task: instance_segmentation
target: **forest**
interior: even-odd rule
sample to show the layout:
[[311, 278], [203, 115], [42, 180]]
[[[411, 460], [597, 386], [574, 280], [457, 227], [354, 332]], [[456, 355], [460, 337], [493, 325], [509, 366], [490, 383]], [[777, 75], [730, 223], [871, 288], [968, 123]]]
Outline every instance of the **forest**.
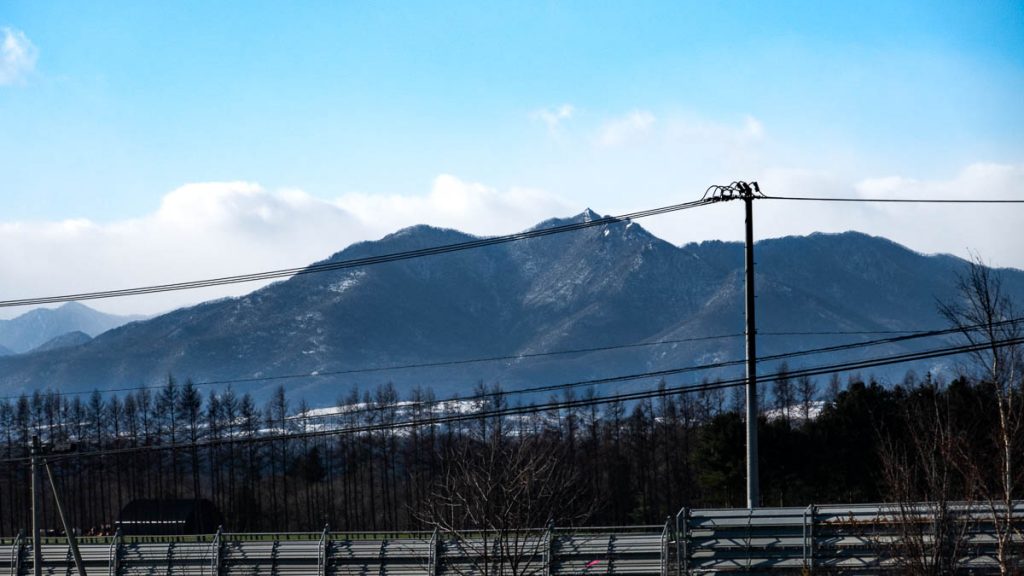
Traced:
[[[235, 532], [340, 531], [458, 530], [658, 524], [681, 508], [745, 506], [745, 387], [705, 381], [681, 388], [663, 381], [645, 399], [624, 401], [605, 388], [563, 388], [558, 396], [543, 400], [482, 383], [461, 399], [438, 401], [429, 389], [398, 390], [394, 385], [344, 391], [333, 410], [312, 409], [280, 385], [262, 405], [231, 387], [209, 389], [169, 376], [162, 386], [87, 397], [45, 390], [0, 401], [0, 536], [26, 533], [31, 524], [29, 448], [35, 436], [41, 442], [71, 526], [85, 535], [109, 530], [123, 505], [138, 498], [210, 499], [224, 515], [224, 530]], [[822, 383], [780, 364], [758, 381], [761, 506], [805, 506], [812, 503], [933, 502], [941, 509], [953, 501], [985, 503], [1008, 510], [1024, 483], [1024, 347], [1020, 321], [992, 270], [976, 263], [960, 281], [961, 299], [940, 309], [965, 340], [977, 345], [963, 360], [961, 375], [951, 380], [908, 372], [900, 383], [883, 385], [867, 376], [833, 373]], [[51, 497], [42, 498], [42, 526], [53, 531], [61, 526]], [[1001, 544], [1015, 528], [1008, 513], [995, 521]]]
[[[476, 402], [436, 403], [428, 390], [413, 390], [404, 401], [393, 386], [351, 393], [339, 401], [338, 415], [318, 415], [300, 402], [294, 406], [281, 386], [263, 407], [229, 388], [202, 395], [196, 385], [169, 377], [165, 386], [106, 397], [96, 392], [86, 399], [41, 392], [0, 403], [2, 456], [7, 462], [0, 477], [0, 532], [10, 536], [30, 527], [28, 445], [33, 434], [54, 451], [49, 458], [71, 523], [85, 534], [113, 524], [121, 507], [135, 498], [209, 498], [222, 510], [228, 531], [317, 531], [328, 525], [338, 531], [385, 531], [429, 528], [438, 525], [462, 528], [491, 521], [487, 507], [516, 502], [513, 521], [524, 526], [658, 524], [681, 507], [744, 506], [744, 436], [742, 387], [669, 394], [645, 401], [436, 422], [447, 413], [509, 406], [513, 395], [494, 387], [480, 387]], [[988, 498], [1000, 491], [1000, 431], [997, 389], [990, 382], [960, 378], [947, 383], [909, 373], [900, 385], [888, 387], [853, 376], [842, 382], [834, 375], [822, 389], [806, 377], [793, 382], [783, 374], [770, 383], [759, 421], [763, 506], [786, 506], [822, 503]], [[60, 527], [50, 498], [43, 499], [44, 527]], [[1022, 458], [1020, 437], [1012, 443], [1013, 459]], [[590, 388], [580, 398], [597, 394]]]

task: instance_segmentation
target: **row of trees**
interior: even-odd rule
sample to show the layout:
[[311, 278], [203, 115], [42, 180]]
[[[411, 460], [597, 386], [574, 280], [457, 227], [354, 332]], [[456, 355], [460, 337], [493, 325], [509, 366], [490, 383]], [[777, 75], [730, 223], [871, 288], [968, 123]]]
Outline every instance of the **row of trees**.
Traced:
[[[473, 524], [474, 516], [453, 520], [454, 500], [488, 500], [479, 490], [541, 490], [559, 504], [551, 519], [571, 523], [656, 523], [681, 506], [741, 506], [744, 501], [744, 440], [740, 406], [721, 390], [669, 395], [628, 405], [622, 403], [443, 423], [426, 422], [464, 412], [471, 402], [433, 404], [429, 391], [414, 390], [403, 403], [392, 385], [347, 396], [338, 415], [317, 416], [301, 403], [293, 408], [282, 387], [259, 409], [249, 396], [228, 389], [201, 396], [194, 385], [170, 380], [158, 391], [141, 390], [121, 397], [93, 394], [87, 401], [46, 392], [0, 404], [2, 458], [24, 458], [33, 433], [59, 452], [50, 457], [74, 525], [84, 528], [113, 523], [121, 506], [135, 498], [210, 498], [221, 508], [231, 531], [316, 530], [326, 523], [341, 531], [422, 528], [438, 522]], [[939, 487], [946, 498], [964, 498], [1002, 488], [1001, 448], [998, 391], [990, 382], [959, 379], [949, 384], [911, 378], [893, 389], [855, 380], [823, 402], [816, 399], [761, 419], [762, 491], [765, 505], [874, 501], [895, 497], [933, 500]], [[9, 535], [28, 526], [29, 467], [24, 460], [7, 463], [0, 477], [0, 530]], [[936, 461], [971, 472], [948, 485], [934, 486]], [[472, 404], [475, 410], [507, 407], [510, 397], [493, 388], [486, 405]], [[533, 489], [514, 485], [512, 478], [531, 468], [531, 480], [547, 479]], [[44, 501], [47, 526], [57, 527], [54, 510]], [[1015, 438], [1011, 459], [1022, 446]], [[399, 421], [419, 424], [397, 428]]]
[[[106, 397], [97, 392], [87, 399], [41, 392], [0, 403], [1, 452], [5, 463], [0, 479], [0, 532], [10, 535], [29, 526], [27, 445], [34, 434], [57, 451], [51, 457], [72, 524], [84, 529], [113, 522], [120, 507], [135, 498], [210, 498], [221, 508], [231, 531], [317, 530], [328, 523], [336, 530], [395, 530], [441, 527], [451, 530], [541, 527], [552, 521], [561, 525], [658, 523], [680, 507], [739, 506], [744, 502], [744, 432], [741, 388], [667, 393], [641, 402], [578, 405], [597, 396], [592, 388], [578, 398], [567, 390], [559, 407], [512, 416], [507, 411], [516, 396], [494, 387], [479, 386], [474, 400], [437, 403], [429, 390], [416, 388], [401, 396], [392, 384], [365, 391], [351, 389], [331, 416], [291, 402], [281, 386], [262, 407], [229, 387], [204, 394], [188, 380], [183, 385], [169, 377], [165, 386]], [[852, 375], [844, 386], [833, 376], [822, 393], [811, 378], [791, 380], [784, 365], [771, 385], [771, 409], [760, 418], [762, 505], [803, 505], [816, 502], [933, 501], [937, 520], [928, 537], [918, 533], [920, 567], [955, 570], [957, 534], [949, 504], [956, 500], [988, 503], [997, 533], [1001, 566], [1015, 562], [1014, 535], [1020, 531], [1009, 511], [1024, 479], [1024, 423], [1019, 322], [988, 268], [976, 266], [961, 281], [961, 298], [942, 311], [977, 348], [973, 374], [947, 383], [908, 374], [901, 385], [888, 388]], [[44, 500], [44, 523], [56, 528], [55, 510]]]

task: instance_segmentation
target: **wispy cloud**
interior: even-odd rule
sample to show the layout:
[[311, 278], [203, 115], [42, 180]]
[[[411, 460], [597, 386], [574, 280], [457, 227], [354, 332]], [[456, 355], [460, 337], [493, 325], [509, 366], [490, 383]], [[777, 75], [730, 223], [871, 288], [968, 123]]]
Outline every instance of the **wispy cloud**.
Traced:
[[[948, 253], [963, 257], [975, 252], [996, 265], [1024, 268], [1024, 235], [1017, 233], [1023, 210], [1016, 205], [897, 204], [871, 203], [860, 204], [768, 201], [758, 205], [758, 233], [767, 237], [791, 234], [805, 234], [816, 231], [833, 232], [856, 230], [885, 237], [924, 253]], [[895, 175], [846, 182], [824, 173], [771, 171], [762, 175], [762, 188], [768, 187], [767, 194], [821, 197], [851, 196], [866, 198], [948, 199], [1005, 199], [1020, 198], [1015, 186], [1024, 178], [1024, 165], [977, 163], [966, 166], [951, 178], [926, 180]]]
[[483, 235], [513, 232], [532, 225], [541, 220], [559, 215], [566, 215], [574, 209], [569, 203], [543, 190], [521, 187], [513, 187], [503, 191], [478, 182], [468, 182], [449, 174], [443, 174], [436, 177], [427, 195], [391, 195], [347, 194], [334, 201], [335, 205], [343, 209], [380, 235], [401, 227], [422, 223], [452, 228]]
[[703, 118], [685, 117], [672, 118], [666, 122], [666, 134], [670, 140], [691, 142], [725, 148], [732, 148], [746, 146], [757, 143], [763, 140], [765, 136], [765, 129], [761, 121], [754, 117], [747, 114], [739, 125], [711, 121]]
[[[569, 215], [577, 209], [541, 190], [513, 187], [505, 191], [446, 174], [436, 177], [428, 193], [420, 195], [381, 195], [349, 194], [333, 199], [319, 198], [301, 190], [289, 189], [272, 191], [252, 182], [210, 182], [187, 184], [166, 194], [156, 212], [136, 218], [104, 223], [81, 219], [58, 221], [0, 223], [0, 269], [6, 270], [0, 299], [128, 287], [299, 266], [323, 259], [354, 242], [378, 238], [406, 226], [424, 223], [484, 235], [508, 233], [526, 228], [553, 215]], [[257, 283], [222, 288], [98, 302], [99, 308], [116, 312], [152, 313], [216, 297], [243, 294], [257, 288]], [[23, 312], [20, 308], [0, 311], [6, 316]]]
[[575, 113], [575, 108], [570, 104], [563, 104], [557, 107], [541, 109], [532, 114], [533, 117], [543, 122], [551, 132], [557, 131], [563, 122], [572, 118]]
[[0, 85], [10, 85], [20, 82], [34, 69], [37, 58], [37, 49], [22, 31], [8, 27], [2, 27], [0, 31]]
[[650, 131], [655, 122], [655, 117], [651, 112], [642, 110], [634, 110], [622, 117], [610, 120], [603, 125], [598, 136], [598, 143], [607, 147], [615, 147], [637, 138]]
[[[421, 194], [391, 195], [352, 193], [325, 199], [297, 189], [268, 190], [253, 182], [209, 182], [184, 185], [166, 194], [157, 210], [135, 218], [103, 223], [84, 219], [56, 221], [0, 223], [0, 268], [6, 271], [0, 292], [2, 299], [128, 287], [291, 267], [317, 261], [357, 241], [378, 238], [406, 226], [423, 223], [484, 235], [503, 234], [523, 229], [552, 216], [574, 214], [587, 203], [603, 213], [653, 207], [649, 201], [613, 208], [592, 199], [571, 201], [540, 189], [521, 187], [499, 188], [442, 173]], [[969, 248], [995, 264], [1024, 268], [1024, 237], [1017, 233], [1021, 212], [1014, 206], [972, 206], [969, 210], [950, 205], [800, 203], [766, 200], [757, 204], [756, 234], [760, 238], [809, 233], [854, 230], [887, 237], [924, 253], [947, 252], [966, 257]], [[1024, 165], [977, 163], [968, 166], [949, 179], [922, 180], [898, 175], [866, 179], [823, 170], [771, 169], [748, 172], [770, 195], [935, 198], [960, 197], [1013, 198], [1017, 183], [1024, 179]], [[646, 219], [641, 224], [675, 244], [711, 239], [742, 240], [742, 212], [726, 204], [672, 216]], [[258, 285], [247, 284], [197, 291], [97, 302], [97, 306], [108, 311], [152, 313], [212, 298], [247, 293]], [[0, 311], [5, 317], [22, 311], [13, 309]]]

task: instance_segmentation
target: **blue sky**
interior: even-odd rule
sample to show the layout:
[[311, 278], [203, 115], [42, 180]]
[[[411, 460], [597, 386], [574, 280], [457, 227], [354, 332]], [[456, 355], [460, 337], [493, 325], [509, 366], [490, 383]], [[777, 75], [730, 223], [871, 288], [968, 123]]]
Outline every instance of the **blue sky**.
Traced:
[[[196, 277], [237, 265], [243, 272], [325, 256], [353, 240], [374, 237], [419, 218], [484, 234], [520, 229], [553, 211], [568, 214], [587, 206], [611, 214], [693, 199], [711, 183], [758, 178], [771, 194], [1010, 194], [1024, 162], [1024, 4], [1018, 2], [307, 2], [14, 2], [0, 4], [4, 59], [0, 61], [0, 233], [0, 261], [15, 276], [0, 298], [61, 293], [72, 281], [26, 264], [26, 253], [59, 259], [63, 242], [96, 261], [89, 283], [107, 287]], [[955, 212], [889, 213], [867, 208], [846, 213], [824, 208], [799, 218], [781, 209], [768, 209], [761, 236], [855, 229], [886, 235], [926, 252], [977, 250], [998, 264], [1024, 267], [1021, 235], [1012, 230], [1023, 214], [970, 214], [985, 231], [952, 239], [934, 232], [962, 220]], [[339, 212], [322, 226], [348, 229], [304, 250], [271, 250], [242, 242], [203, 268], [185, 257], [181, 266], [129, 274], [106, 269], [126, 260], [116, 247], [136, 240], [157, 254], [179, 250], [189, 234], [206, 242], [243, 229], [253, 234], [246, 211], [260, 215], [259, 231], [274, 225], [278, 244], [310, 243], [291, 221], [326, 208]], [[731, 216], [711, 219], [651, 221], [649, 228], [675, 242], [740, 236]], [[182, 237], [178, 247], [131, 235], [155, 221], [177, 223], [164, 231]]]

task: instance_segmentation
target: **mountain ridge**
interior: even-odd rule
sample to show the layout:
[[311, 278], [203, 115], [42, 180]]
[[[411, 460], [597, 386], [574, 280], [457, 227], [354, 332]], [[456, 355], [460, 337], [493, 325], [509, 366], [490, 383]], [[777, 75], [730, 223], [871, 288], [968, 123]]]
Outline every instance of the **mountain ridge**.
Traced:
[[[371, 386], [390, 381], [398, 386], [429, 385], [442, 395], [467, 391], [479, 382], [500, 382], [509, 388], [660, 369], [742, 357], [742, 338], [692, 339], [743, 333], [743, 251], [741, 243], [710, 241], [673, 246], [633, 222], [616, 222], [573, 232], [380, 265], [293, 276], [242, 296], [203, 303], [113, 329], [80, 346], [0, 358], [0, 388], [12, 394], [54, 384], [71, 391], [160, 384], [170, 374], [199, 381], [247, 379], [318, 372], [322, 376], [245, 385], [259, 397], [283, 381], [314, 404], [329, 404], [353, 386]], [[836, 343], [837, 337], [768, 336], [772, 332], [826, 330], [876, 331], [933, 328], [943, 325], [934, 303], [953, 296], [955, 275], [967, 262], [950, 256], [925, 256], [883, 238], [851, 232], [761, 240], [756, 246], [758, 299], [759, 349], [765, 354]], [[377, 240], [353, 244], [312, 265], [466, 241], [476, 237], [459, 231], [422, 225], [403, 229]], [[691, 342], [497, 362], [461, 363], [467, 359], [501, 357], [667, 340]], [[1024, 299], [1024, 272], [1008, 269], [1004, 274], [1013, 295]], [[380, 367], [452, 362], [435, 368], [382, 371]], [[596, 217], [586, 212], [571, 218], [546, 220], [544, 227]], [[870, 353], [906, 351], [907, 346], [890, 346]], [[696, 376], [729, 376], [728, 370]]]
[[81, 332], [92, 337], [119, 326], [146, 318], [141, 315], [118, 315], [103, 313], [78, 302], [69, 302], [57, 308], [36, 308], [9, 320], [0, 320], [0, 346], [10, 350], [11, 355], [29, 352], [54, 338], [73, 332]]

